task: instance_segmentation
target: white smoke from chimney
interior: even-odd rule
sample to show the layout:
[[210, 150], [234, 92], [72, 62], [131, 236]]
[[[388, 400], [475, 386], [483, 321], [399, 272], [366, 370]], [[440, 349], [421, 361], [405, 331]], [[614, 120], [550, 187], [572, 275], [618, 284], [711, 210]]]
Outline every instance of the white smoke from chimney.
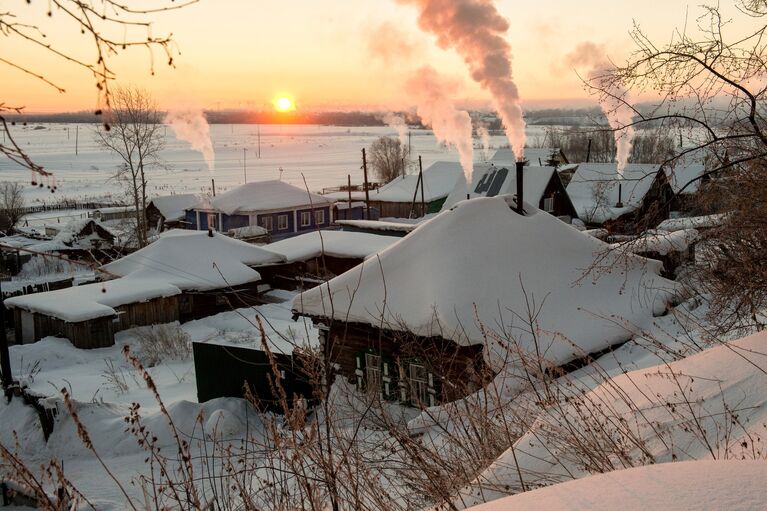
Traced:
[[472, 183], [473, 161], [473, 144], [471, 119], [467, 111], [457, 110], [453, 103], [451, 97], [455, 92], [455, 86], [444, 79], [433, 68], [426, 66], [418, 70], [408, 81], [406, 85], [406, 90], [416, 102], [418, 115], [424, 124], [431, 126], [436, 138], [457, 150], [467, 183]]
[[177, 138], [190, 143], [193, 149], [201, 152], [210, 171], [214, 170], [214, 151], [210, 135], [210, 127], [201, 110], [179, 110], [169, 112], [164, 122], [170, 125], [173, 129]]
[[605, 56], [605, 48], [590, 42], [586, 42], [578, 45], [565, 61], [572, 67], [585, 67], [588, 71], [587, 78], [591, 85], [601, 90], [600, 105], [613, 131], [616, 148], [617, 173], [622, 177], [631, 153], [635, 131], [632, 125], [634, 114], [633, 109], [627, 105], [629, 94], [622, 84], [612, 78], [611, 71], [614, 67]]
[[502, 119], [510, 144], [518, 158], [524, 158], [525, 127], [518, 89], [512, 78], [511, 47], [504, 37], [509, 28], [507, 20], [497, 11], [492, 0], [397, 0], [399, 3], [413, 5], [419, 9], [419, 27], [436, 35], [439, 46], [443, 48], [454, 48], [463, 59], [470, 71], [472, 78], [491, 94], [494, 107]]
[[390, 112], [384, 115], [381, 120], [390, 127], [396, 131], [400, 142], [406, 148], [407, 142], [408, 125], [404, 117]]
[[476, 129], [482, 145], [482, 156], [483, 160], [488, 161], [490, 158], [490, 135], [488, 129], [486, 125], [480, 122]]

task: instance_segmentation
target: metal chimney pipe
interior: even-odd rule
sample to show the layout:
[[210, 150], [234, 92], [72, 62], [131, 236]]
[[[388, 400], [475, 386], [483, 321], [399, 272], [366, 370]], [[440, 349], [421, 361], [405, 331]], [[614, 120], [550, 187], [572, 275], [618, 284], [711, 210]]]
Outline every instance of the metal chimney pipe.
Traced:
[[524, 215], [524, 205], [523, 207], [524, 194], [523, 190], [524, 184], [524, 167], [527, 162], [524, 160], [520, 160], [516, 162], [516, 187], [517, 205], [516, 212], [520, 214], [520, 215]]
[[623, 203], [622, 202], [622, 185], [623, 184], [619, 183], [618, 194], [618, 200], [615, 207], [620, 208], [624, 207]]

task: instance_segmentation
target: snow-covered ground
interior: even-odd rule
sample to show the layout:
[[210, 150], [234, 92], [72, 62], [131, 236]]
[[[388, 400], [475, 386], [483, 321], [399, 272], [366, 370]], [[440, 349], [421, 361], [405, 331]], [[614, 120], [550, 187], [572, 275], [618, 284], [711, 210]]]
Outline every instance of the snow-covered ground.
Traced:
[[[149, 196], [159, 196], [174, 193], [190, 193], [209, 192], [212, 177], [216, 182], [217, 193], [245, 182], [279, 179], [303, 188], [303, 174], [311, 191], [346, 184], [349, 173], [353, 183], [362, 183], [361, 149], [369, 147], [374, 140], [383, 135], [396, 136], [396, 131], [387, 127], [344, 127], [297, 125], [214, 125], [210, 128], [215, 154], [215, 169], [209, 171], [201, 154], [191, 149], [188, 143], [176, 139], [171, 128], [165, 130], [166, 148], [161, 155], [170, 167], [166, 170], [157, 169], [150, 172]], [[36, 163], [55, 174], [59, 190], [53, 195], [45, 188], [26, 188], [28, 204], [51, 201], [63, 197], [88, 197], [119, 198], [116, 184], [112, 178], [119, 163], [118, 158], [98, 147], [93, 139], [96, 126], [85, 124], [29, 124], [9, 127], [14, 138]], [[439, 145], [430, 130], [413, 130], [411, 139], [413, 154], [421, 155], [425, 167], [438, 160], [458, 160], [457, 152]], [[0, 171], [6, 180], [30, 183], [30, 173], [5, 159], [0, 159]], [[546, 126], [531, 126], [527, 128], [529, 138], [542, 135]], [[504, 136], [493, 136], [489, 144], [495, 148], [509, 144]], [[75, 153], [76, 130], [78, 134], [78, 154]], [[259, 131], [261, 155], [258, 159]], [[481, 158], [482, 151], [476, 151], [477, 158]]]

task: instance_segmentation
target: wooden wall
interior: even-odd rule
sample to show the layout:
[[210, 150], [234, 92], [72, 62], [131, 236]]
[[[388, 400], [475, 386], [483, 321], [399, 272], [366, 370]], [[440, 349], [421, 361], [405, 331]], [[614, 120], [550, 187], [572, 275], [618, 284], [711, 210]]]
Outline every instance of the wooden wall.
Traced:
[[352, 383], [356, 381], [356, 357], [359, 352], [371, 349], [385, 357], [395, 361], [417, 358], [438, 376], [441, 390], [440, 402], [447, 402], [464, 397], [484, 385], [492, 375], [483, 358], [481, 345], [462, 346], [440, 337], [419, 337], [412, 334], [379, 329], [367, 325], [338, 322], [334, 322], [325, 336], [325, 349], [330, 350], [330, 359], [340, 367], [338, 373], [348, 378]]

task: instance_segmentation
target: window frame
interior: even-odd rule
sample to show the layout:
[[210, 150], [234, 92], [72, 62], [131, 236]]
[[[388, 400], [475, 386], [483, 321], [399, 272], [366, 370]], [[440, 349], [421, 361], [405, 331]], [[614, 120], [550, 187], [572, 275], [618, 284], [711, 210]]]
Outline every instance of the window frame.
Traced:
[[260, 221], [261, 226], [269, 232], [273, 232], [273, 219], [271, 215], [266, 215], [261, 217], [261, 223]]
[[[289, 223], [288, 214], [284, 213], [286, 214], [279, 214], [277, 218], [277, 230], [287, 230], [289, 227]], [[284, 227], [283, 224], [283, 219], [284, 221]]]
[[325, 223], [325, 210], [323, 209], [316, 209], [318, 210], [314, 210], [314, 215], [315, 225], [321, 225]]
[[301, 227], [307, 227], [311, 226], [311, 212], [309, 211], [301, 211], [300, 214], [300, 223]]
[[543, 210], [548, 213], [554, 212], [555, 208], [555, 198], [553, 197], [545, 197], [543, 200]]

